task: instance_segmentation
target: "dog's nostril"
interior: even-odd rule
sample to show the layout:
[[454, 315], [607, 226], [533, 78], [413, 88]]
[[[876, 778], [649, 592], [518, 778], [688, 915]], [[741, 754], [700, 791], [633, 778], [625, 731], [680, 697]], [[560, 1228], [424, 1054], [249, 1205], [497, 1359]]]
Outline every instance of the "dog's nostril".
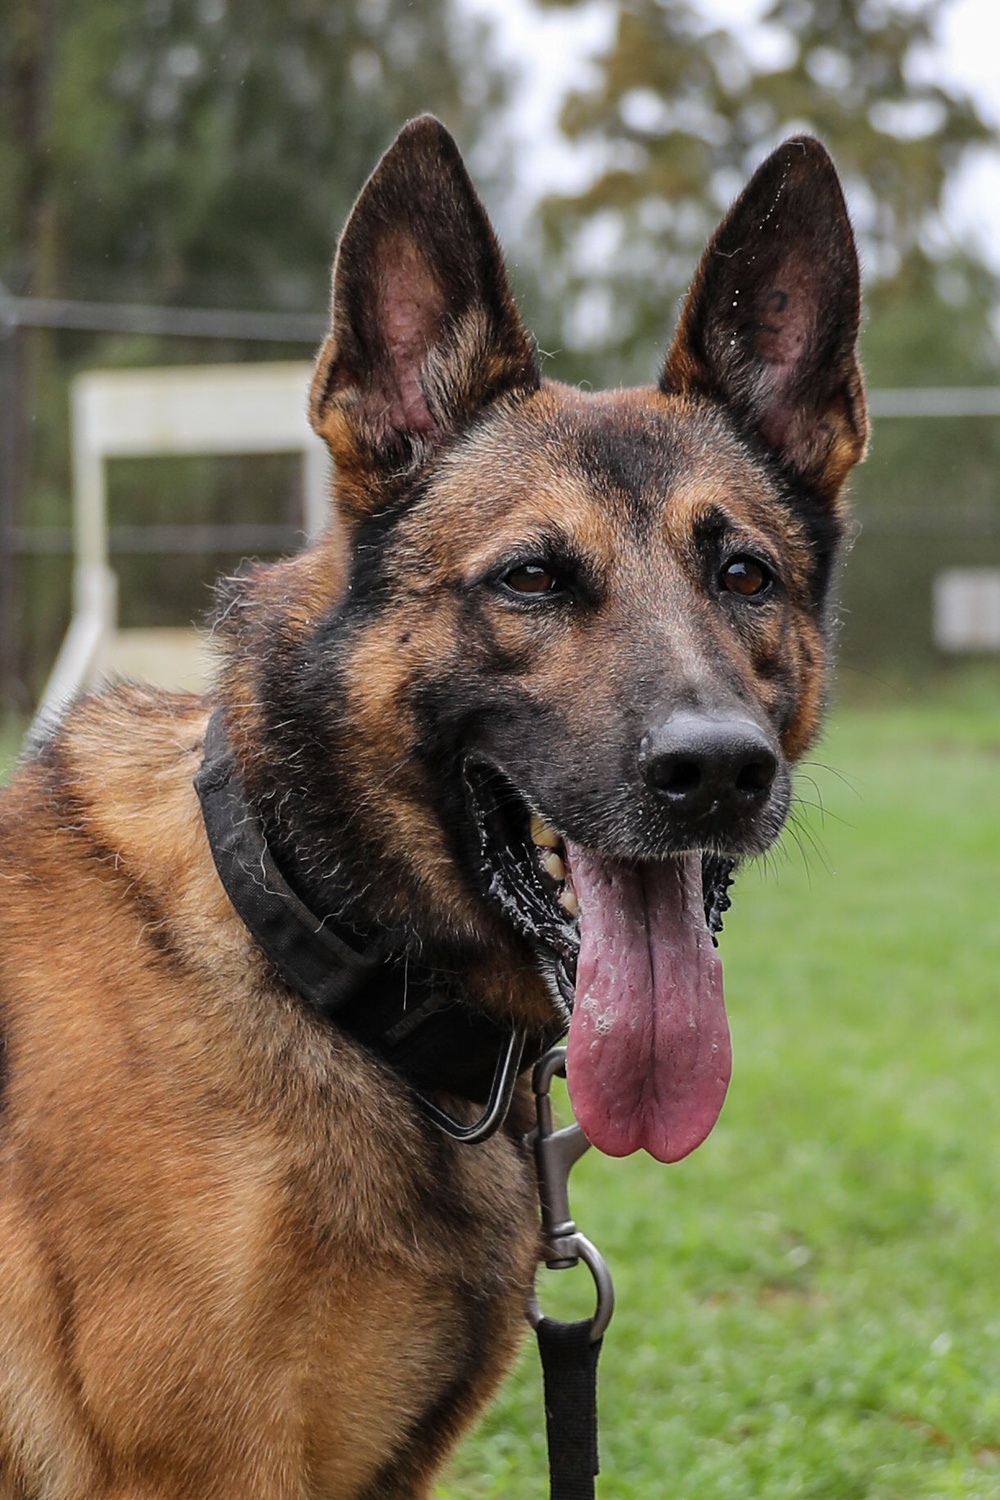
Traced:
[[749, 762], [741, 768], [736, 777], [735, 784], [737, 791], [748, 794], [760, 794], [768, 791], [774, 779], [775, 767], [773, 760], [758, 759]]
[[677, 758], [665, 757], [655, 766], [653, 778], [655, 784], [660, 790], [677, 795], [686, 794], [698, 788], [702, 779], [702, 769], [698, 761], [692, 758]]

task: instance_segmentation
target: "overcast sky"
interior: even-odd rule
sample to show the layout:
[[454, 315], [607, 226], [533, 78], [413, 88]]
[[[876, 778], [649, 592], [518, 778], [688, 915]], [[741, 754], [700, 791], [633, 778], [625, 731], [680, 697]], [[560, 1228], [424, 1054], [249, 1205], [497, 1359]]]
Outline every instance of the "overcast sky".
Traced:
[[[569, 14], [557, 9], [539, 15], [528, 0], [464, 0], [469, 9], [490, 15], [496, 22], [503, 51], [525, 73], [517, 105], [516, 125], [522, 140], [522, 156], [516, 171], [526, 186], [537, 193], [554, 187], [569, 191], [585, 177], [586, 163], [559, 141], [555, 123], [560, 99], [569, 87], [586, 80], [587, 59], [608, 43], [612, 18], [602, 0], [593, 0]], [[1000, 121], [1000, 0], [952, 0], [940, 24], [940, 46], [926, 65], [943, 79], [968, 88], [989, 120]], [[973, 232], [994, 264], [1000, 269], [1000, 156], [992, 153], [971, 164], [949, 196], [948, 213], [957, 235]], [[746, 23], [764, 9], [764, 0], [698, 0], [707, 17], [742, 22], [744, 34], [764, 59], [775, 41]]]

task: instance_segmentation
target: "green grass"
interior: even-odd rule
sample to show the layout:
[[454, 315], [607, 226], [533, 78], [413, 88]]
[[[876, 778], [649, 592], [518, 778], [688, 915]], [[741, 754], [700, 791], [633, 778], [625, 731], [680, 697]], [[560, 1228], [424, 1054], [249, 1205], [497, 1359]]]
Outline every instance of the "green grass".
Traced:
[[13, 768], [21, 749], [25, 730], [25, 725], [17, 719], [0, 717], [0, 785], [2, 785]]
[[[800, 806], [784, 851], [741, 879], [723, 940], [735, 1056], [734, 1080], [721, 1122], [704, 1147], [677, 1167], [588, 1155], [575, 1170], [573, 1201], [578, 1220], [610, 1261], [620, 1299], [601, 1361], [601, 1500], [903, 1500], [1000, 1494], [1000, 688], [984, 679], [937, 705], [842, 711], [816, 760], [799, 775]], [[537, 1356], [529, 1344], [514, 1374], [438, 1489], [439, 1500], [543, 1500], [547, 1490]], [[556, 1315], [577, 1316], [590, 1297], [583, 1271], [545, 1276], [542, 1302]]]
[[[786, 851], [741, 879], [723, 940], [735, 1058], [734, 1078], [722, 1120], [704, 1147], [672, 1169], [641, 1156], [618, 1162], [590, 1153], [575, 1170], [573, 1202], [578, 1221], [611, 1262], [619, 1300], [601, 1360], [601, 1500], [792, 1500], [891, 1500], [1000, 1494], [1000, 692], [956, 696], [949, 705], [840, 713], [823, 749], [799, 777], [800, 806]], [[547, 1496], [537, 1354], [532, 1346], [437, 1491], [441, 1500]], [[542, 1298], [549, 1311], [576, 1316], [587, 1296], [583, 1271], [546, 1274]]]

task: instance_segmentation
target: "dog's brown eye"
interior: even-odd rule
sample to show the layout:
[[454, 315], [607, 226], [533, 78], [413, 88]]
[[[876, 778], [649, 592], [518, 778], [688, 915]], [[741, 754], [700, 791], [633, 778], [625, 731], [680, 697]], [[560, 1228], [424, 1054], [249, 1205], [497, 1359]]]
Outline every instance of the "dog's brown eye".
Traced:
[[721, 586], [727, 591], [746, 597], [758, 596], [767, 589], [771, 582], [771, 575], [765, 566], [753, 558], [745, 556], [735, 558], [728, 562], [722, 570], [720, 577]]
[[528, 595], [538, 595], [555, 592], [560, 587], [555, 573], [543, 564], [528, 563], [517, 566], [505, 575], [503, 581], [505, 585], [516, 593]]

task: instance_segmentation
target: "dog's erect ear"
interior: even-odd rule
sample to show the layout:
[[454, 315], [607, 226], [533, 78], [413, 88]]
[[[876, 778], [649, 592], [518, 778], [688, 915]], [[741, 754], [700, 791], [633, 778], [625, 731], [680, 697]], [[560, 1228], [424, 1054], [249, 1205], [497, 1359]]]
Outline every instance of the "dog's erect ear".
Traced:
[[731, 407], [799, 478], [833, 499], [851, 465], [863, 457], [867, 436], [867, 420], [856, 346], [860, 317], [859, 273], [854, 240], [836, 170], [825, 148], [814, 138], [788, 140], [761, 165], [710, 241], [689, 293], [661, 381], [663, 390], [695, 391], [716, 397]]
[[452, 138], [438, 120], [426, 115], [407, 124], [381, 160], [359, 196], [341, 238], [334, 269], [332, 328], [320, 352], [312, 386], [310, 414], [314, 429], [328, 440], [341, 472], [362, 469], [405, 470], [488, 401], [505, 392], [536, 389], [539, 382], [537, 352], [512, 299], [498, 242]]

